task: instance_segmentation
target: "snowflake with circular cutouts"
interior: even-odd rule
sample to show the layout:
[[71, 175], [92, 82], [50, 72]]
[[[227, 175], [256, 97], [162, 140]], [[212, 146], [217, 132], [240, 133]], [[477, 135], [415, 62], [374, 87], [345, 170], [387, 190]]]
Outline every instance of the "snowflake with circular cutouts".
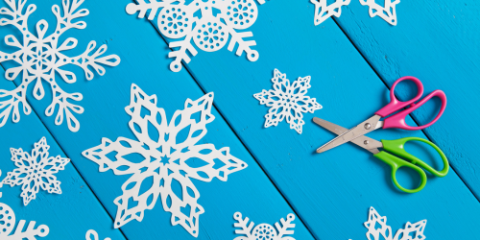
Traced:
[[[199, 49], [208, 52], [213, 52], [222, 49], [230, 39], [228, 50], [233, 51], [236, 44], [238, 44], [236, 55], [241, 56], [243, 52], [246, 52], [248, 61], [256, 61], [259, 56], [258, 52], [250, 48], [256, 45], [256, 41], [244, 39], [253, 36], [252, 32], [237, 32], [237, 30], [244, 30], [252, 26], [256, 21], [258, 14], [256, 2], [260, 4], [264, 4], [265, 0], [230, 0], [193, 0], [187, 4], [185, 0], [149, 0], [148, 3], [143, 0], [138, 0], [137, 3], [130, 3], [126, 8], [127, 14], [134, 14], [138, 12], [138, 18], [144, 18], [147, 12], [150, 11], [148, 19], [153, 20], [157, 16], [157, 12], [161, 9], [157, 22], [158, 28], [162, 34], [168, 38], [175, 39], [183, 38], [182, 40], [170, 42], [169, 47], [175, 50], [167, 56], [174, 59], [170, 66], [171, 71], [177, 72], [182, 69], [182, 60], [187, 64], [191, 61], [188, 52], [193, 56], [197, 56], [197, 52], [191, 42], [192, 40]], [[221, 12], [216, 14], [216, 10]]]
[[[98, 164], [101, 172], [112, 170], [115, 175], [132, 175], [122, 186], [123, 195], [116, 198], [115, 203], [118, 207], [114, 227], [119, 228], [133, 220], [143, 221], [145, 210], [154, 208], [160, 196], [164, 210], [171, 213], [171, 222], [173, 226], [180, 224], [192, 235], [197, 237], [199, 233], [199, 216], [204, 213], [204, 209], [198, 202], [200, 194], [191, 179], [209, 182], [216, 178], [226, 182], [229, 175], [246, 168], [247, 164], [241, 160], [231, 155], [228, 146], [217, 150], [213, 144], [197, 144], [207, 133], [206, 125], [216, 119], [211, 112], [213, 103], [213, 93], [209, 93], [194, 101], [187, 99], [183, 110], [177, 110], [169, 122], [163, 108], [157, 107], [157, 95], [148, 95], [136, 85], [132, 84], [130, 105], [125, 108], [126, 112], [131, 116], [129, 127], [136, 136], [135, 140], [120, 137], [115, 141], [103, 138], [101, 144], [83, 152], [84, 156]], [[142, 183], [147, 179], [153, 179], [154, 184], [146, 191], [141, 189]], [[174, 185], [181, 186], [182, 192], [174, 192]]]
[[236, 235], [242, 235], [237, 237], [233, 240], [296, 240], [292, 237], [286, 235], [294, 235], [294, 230], [295, 224], [291, 224], [295, 220], [295, 216], [292, 214], [288, 214], [287, 219], [280, 219], [280, 224], [275, 222], [275, 229], [272, 225], [263, 223], [258, 225], [254, 227], [254, 222], [249, 222], [249, 218], [247, 217], [243, 220], [241, 212], [237, 212], [234, 214], [234, 218], [238, 223], [234, 223], [235, 231]]
[[[94, 230], [88, 230], [86, 234], [86, 240], [99, 240], [99, 238], [98, 233]], [[111, 238], [106, 238], [103, 240], [111, 240]]]
[[[14, 231], [16, 220], [15, 214], [12, 208], [4, 203], [0, 203], [0, 239], [8, 240], [11, 239], [11, 240], [24, 239], [35, 240], [37, 236], [40, 237], [44, 237], [48, 235], [49, 231], [49, 227], [45, 225], [41, 225], [35, 228], [36, 221], [31, 221], [25, 230], [25, 220], [20, 220], [17, 225], [15, 233]], [[1, 189], [4, 183], [0, 182], [0, 187]], [[0, 199], [2, 196], [2, 192], [0, 192]], [[1, 169], [0, 171], [0, 177], [1, 175]]]
[[91, 41], [88, 45], [87, 50], [81, 55], [74, 57], [65, 56], [62, 52], [75, 48], [78, 42], [76, 38], [68, 38], [62, 42], [58, 41], [68, 29], [85, 29], [87, 25], [84, 21], [73, 21], [89, 14], [88, 9], [78, 9], [85, 0], [62, 0], [63, 15], [59, 5], [53, 5], [52, 10], [57, 19], [57, 25], [52, 34], [46, 35], [49, 26], [47, 21], [41, 19], [36, 25], [36, 34], [29, 31], [28, 21], [29, 17], [36, 9], [36, 5], [30, 4], [25, 10], [26, 0], [4, 0], [9, 8], [4, 7], [0, 9], [0, 14], [8, 17], [0, 19], [0, 26], [10, 25], [18, 29], [22, 35], [21, 42], [13, 35], [6, 36], [5, 41], [7, 45], [20, 49], [13, 53], [5, 53], [0, 51], [0, 62], [12, 61], [21, 66], [6, 69], [5, 77], [12, 82], [22, 72], [22, 82], [13, 90], [0, 90], [0, 127], [5, 125], [9, 116], [13, 112], [12, 117], [13, 123], [20, 122], [19, 105], [23, 104], [23, 112], [28, 116], [31, 112], [31, 108], [26, 98], [28, 86], [34, 83], [33, 95], [38, 101], [46, 95], [42, 83], [46, 83], [50, 86], [52, 93], [52, 101], [45, 111], [46, 116], [53, 116], [58, 104], [58, 110], [55, 120], [55, 125], [61, 125], [65, 117], [70, 131], [75, 132], [79, 130], [80, 124], [72, 112], [80, 114], [85, 110], [80, 106], [69, 101], [80, 101], [84, 97], [79, 93], [67, 93], [60, 88], [56, 81], [56, 75], [60, 76], [62, 80], [69, 84], [76, 82], [76, 77], [74, 73], [60, 68], [66, 65], [76, 65], [84, 70], [87, 80], [92, 80], [95, 74], [89, 69], [95, 69], [98, 74], [105, 75], [105, 68], [101, 65], [116, 66], [120, 63], [120, 58], [116, 55], [101, 56], [107, 51], [107, 45], [102, 45], [95, 53], [96, 41]]
[[44, 136], [39, 142], [35, 143], [31, 154], [24, 152], [21, 148], [17, 149], [11, 148], [12, 161], [14, 161], [17, 167], [14, 171], [7, 173], [7, 177], [2, 182], [11, 186], [20, 185], [22, 186], [22, 194], [24, 205], [27, 206], [31, 200], [35, 199], [40, 188], [51, 193], [61, 194], [62, 192], [60, 186], [61, 182], [57, 180], [54, 174], [61, 170], [64, 170], [65, 166], [71, 159], [59, 157], [49, 157], [49, 147]]
[[272, 126], [277, 126], [279, 122], [286, 118], [287, 123], [289, 123], [291, 129], [295, 129], [300, 135], [302, 132], [302, 126], [304, 125], [303, 114], [307, 112], [313, 113], [314, 111], [322, 108], [322, 106], [316, 102], [316, 98], [311, 98], [305, 95], [310, 87], [310, 76], [299, 78], [291, 84], [289, 80], [286, 78], [286, 74], [282, 74], [279, 70], [275, 69], [274, 72], [274, 76], [271, 81], [273, 82], [273, 90], [264, 90], [260, 93], [254, 94], [253, 96], [260, 101], [260, 104], [270, 107], [270, 109], [266, 116], [265, 128]]
[[426, 226], [427, 220], [423, 220], [413, 224], [407, 221], [406, 227], [397, 231], [394, 237], [391, 227], [387, 225], [387, 217], [381, 216], [378, 213], [372, 206], [369, 211], [369, 215], [368, 220], [364, 224], [368, 231], [366, 234], [368, 240], [422, 240], [426, 239], [424, 232]]

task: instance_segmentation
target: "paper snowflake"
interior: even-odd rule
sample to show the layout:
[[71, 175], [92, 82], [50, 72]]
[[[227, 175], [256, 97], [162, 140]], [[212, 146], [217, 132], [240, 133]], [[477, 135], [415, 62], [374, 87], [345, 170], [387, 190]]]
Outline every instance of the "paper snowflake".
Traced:
[[[88, 230], [86, 234], [86, 240], [99, 240], [99, 238], [98, 233], [94, 230]], [[106, 238], [103, 240], [111, 240], [111, 238]]]
[[97, 51], [93, 52], [96, 46], [95, 40], [89, 43], [86, 51], [81, 55], [74, 57], [65, 56], [62, 52], [76, 47], [78, 41], [74, 38], [68, 38], [62, 43], [58, 42], [64, 32], [72, 28], [83, 29], [87, 26], [84, 21], [72, 22], [78, 18], [89, 15], [88, 9], [77, 10], [84, 0], [62, 0], [63, 17], [59, 5], [54, 5], [52, 10], [57, 19], [57, 25], [55, 31], [47, 37], [48, 23], [44, 20], [40, 20], [36, 25], [36, 34], [30, 32], [27, 24], [29, 16], [37, 9], [33, 3], [24, 10], [26, 0], [4, 0], [9, 8], [0, 8], [0, 14], [9, 17], [0, 19], [0, 26], [12, 25], [22, 33], [22, 41], [17, 40], [14, 35], [8, 35], [5, 39], [7, 45], [20, 49], [13, 53], [5, 53], [0, 51], [0, 62], [12, 61], [21, 66], [6, 69], [5, 77], [12, 82], [22, 72], [22, 83], [13, 90], [0, 90], [0, 110], [0, 127], [4, 126], [13, 109], [12, 120], [15, 124], [20, 121], [19, 104], [23, 104], [23, 112], [28, 116], [31, 112], [31, 108], [26, 99], [27, 90], [30, 83], [36, 83], [32, 93], [37, 100], [43, 99], [45, 93], [42, 82], [49, 84], [52, 92], [52, 101], [45, 111], [46, 116], [52, 116], [58, 104], [58, 112], [55, 119], [55, 125], [61, 125], [65, 116], [69, 129], [74, 132], [79, 130], [80, 124], [71, 111], [81, 115], [85, 109], [68, 101], [80, 101], [84, 97], [79, 93], [67, 93], [60, 88], [56, 81], [56, 74], [60, 75], [64, 82], [71, 84], [77, 81], [74, 73], [60, 69], [69, 64], [81, 67], [84, 71], [88, 80], [92, 79], [94, 75], [89, 68], [95, 69], [99, 75], [104, 75], [105, 69], [100, 65], [115, 66], [119, 64], [120, 58], [116, 55], [101, 57], [107, 50], [106, 45], [102, 45]]
[[350, 4], [350, 0], [335, 0], [337, 1], [328, 5], [327, 0], [311, 0], [311, 3], [315, 4], [315, 17], [314, 21], [315, 25], [318, 25], [323, 22], [329, 18], [333, 16], [338, 17], [340, 17], [341, 13], [341, 7]]
[[396, 5], [400, 3], [400, 0], [394, 0], [392, 3], [392, 0], [384, 0], [384, 5], [383, 7], [375, 2], [377, 1], [375, 0], [360, 0], [361, 5], [367, 5], [369, 8], [369, 14], [372, 18], [376, 16], [378, 16], [385, 20], [387, 22], [392, 25], [397, 25], [396, 9]]
[[63, 170], [70, 159], [58, 156], [54, 157], [49, 157], [49, 147], [47, 144], [44, 136], [38, 143], [35, 143], [31, 155], [21, 149], [10, 148], [12, 159], [17, 167], [14, 171], [7, 173], [7, 177], [3, 181], [4, 184], [8, 184], [12, 187], [16, 185], [22, 185], [22, 191], [21, 195], [25, 206], [28, 205], [31, 200], [35, 199], [40, 188], [51, 193], [61, 194], [62, 192], [60, 186], [61, 182], [53, 175], [59, 172], [58, 171]]
[[289, 80], [286, 78], [286, 74], [282, 74], [279, 70], [275, 69], [274, 72], [274, 77], [272, 78], [273, 86], [273, 90], [268, 91], [264, 90], [260, 93], [254, 94], [253, 96], [260, 101], [260, 104], [270, 107], [268, 114], [266, 115], [265, 128], [272, 126], [276, 126], [285, 118], [290, 125], [290, 129], [295, 129], [300, 135], [302, 132], [302, 127], [304, 124], [302, 113], [308, 112], [312, 113], [316, 110], [321, 109], [321, 105], [317, 103], [315, 98], [311, 98], [305, 95], [310, 87], [310, 76], [299, 78], [291, 84]]
[[[32, 221], [28, 224], [27, 229], [23, 231], [25, 226], [26, 220], [20, 220], [17, 225], [16, 231], [12, 235], [12, 233], [15, 228], [15, 223], [16, 219], [15, 214], [12, 208], [4, 203], [0, 203], [0, 239], [7, 240], [13, 240], [22, 239], [35, 240], [37, 236], [39, 237], [43, 237], [47, 236], [49, 232], [49, 228], [45, 225], [41, 225], [35, 228], [36, 221]], [[2, 188], [3, 183], [0, 181], [0, 188]], [[2, 192], [0, 192], [0, 199], [2, 196]], [[0, 177], [1, 175], [1, 169], [0, 171]]]
[[[101, 172], [112, 170], [117, 175], [134, 174], [122, 185], [123, 195], [114, 200], [118, 208], [117, 214], [114, 226], [118, 228], [134, 219], [142, 221], [145, 209], [153, 209], [160, 194], [165, 211], [172, 213], [171, 220], [172, 225], [180, 224], [193, 236], [198, 237], [198, 219], [200, 214], [204, 213], [204, 208], [197, 203], [200, 194], [189, 178], [209, 182], [215, 177], [226, 182], [229, 174], [246, 168], [248, 164], [230, 155], [228, 146], [217, 150], [213, 144], [197, 144], [207, 133], [206, 125], [214, 120], [214, 116], [211, 112], [213, 100], [213, 93], [209, 93], [195, 101], [187, 99], [185, 103], [185, 109], [175, 111], [172, 120], [168, 122], [164, 109], [156, 106], [157, 102], [156, 95], [148, 96], [137, 86], [133, 84], [131, 90], [131, 104], [126, 107], [126, 111], [131, 117], [129, 125], [138, 140], [133, 140], [121, 137], [114, 142], [106, 138], [102, 138], [102, 144], [83, 152], [84, 156], [98, 164]], [[152, 179], [154, 183], [152, 187], [145, 192], [141, 192], [140, 187], [145, 179]], [[175, 193], [172, 189], [172, 184], [181, 186], [182, 194]]]
[[399, 229], [394, 237], [393, 235], [391, 227], [387, 225], [387, 218], [380, 216], [376, 210], [372, 206], [369, 211], [369, 216], [368, 220], [364, 224], [368, 231], [366, 234], [368, 240], [378, 240], [382, 239], [389, 240], [423, 240], [426, 238], [423, 233], [427, 222], [427, 220], [423, 220], [413, 224], [408, 221], [405, 229]]
[[234, 240], [296, 240], [292, 237], [286, 235], [294, 235], [294, 230], [295, 224], [292, 224], [295, 218], [294, 214], [289, 214], [286, 221], [284, 218], [280, 219], [281, 225], [277, 222], [274, 227], [268, 224], [259, 224], [254, 229], [254, 222], [249, 222], [249, 218], [242, 219], [242, 215], [239, 211], [234, 214], [234, 219], [238, 221], [234, 225], [235, 229], [236, 227], [235, 233], [238, 235], [242, 235], [235, 238]]
[[[256, 45], [256, 41], [244, 39], [253, 36], [252, 32], [237, 32], [237, 30], [243, 30], [248, 28], [254, 24], [257, 18], [258, 14], [257, 6], [254, 0], [195, 0], [191, 1], [179, 0], [149, 0], [149, 4], [144, 0], [138, 0], [137, 3], [130, 3], [126, 8], [127, 14], [134, 14], [138, 11], [138, 18], [144, 18], [147, 12], [150, 11], [147, 19], [152, 20], [157, 16], [157, 12], [161, 9], [157, 19], [158, 28], [162, 34], [168, 38], [175, 39], [183, 39], [179, 41], [173, 41], [168, 46], [175, 50], [167, 56], [174, 59], [170, 66], [171, 71], [177, 72], [182, 69], [182, 59], [187, 65], [190, 61], [189, 53], [193, 56], [197, 56], [197, 52], [191, 42], [193, 40], [197, 47], [206, 52], [213, 52], [222, 49], [230, 39], [228, 50], [233, 51], [236, 44], [238, 43], [236, 55], [241, 56], [243, 52], [246, 52], [248, 60], [252, 61], [256, 61], [259, 56], [258, 52], [250, 48]], [[266, 3], [264, 0], [255, 0], [260, 4]]]

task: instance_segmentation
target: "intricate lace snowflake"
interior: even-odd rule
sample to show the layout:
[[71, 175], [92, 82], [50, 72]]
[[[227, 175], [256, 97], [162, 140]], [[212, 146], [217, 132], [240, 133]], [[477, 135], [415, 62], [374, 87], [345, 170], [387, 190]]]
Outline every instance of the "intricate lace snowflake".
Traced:
[[396, 5], [400, 3], [400, 0], [394, 0], [392, 3], [392, 0], [384, 0], [384, 6], [382, 7], [381, 5], [377, 4], [375, 0], [360, 0], [361, 5], [367, 5], [369, 8], [369, 13], [370, 17], [374, 18], [372, 17], [378, 16], [385, 20], [387, 22], [392, 25], [397, 25], [396, 8], [395, 10]]
[[308, 112], [312, 113], [316, 110], [321, 109], [321, 105], [317, 103], [315, 98], [311, 98], [305, 95], [310, 87], [310, 76], [302, 78], [298, 78], [292, 85], [286, 77], [286, 74], [282, 74], [279, 70], [275, 69], [274, 72], [274, 77], [272, 78], [273, 86], [273, 90], [268, 91], [264, 90], [260, 93], [254, 94], [253, 96], [260, 101], [260, 105], [266, 105], [271, 108], [266, 116], [265, 128], [272, 126], [277, 126], [285, 117], [291, 128], [296, 130], [300, 135], [302, 132], [302, 127], [304, 124], [302, 113]]
[[[168, 44], [171, 49], [179, 49], [169, 53], [168, 57], [174, 59], [169, 68], [176, 73], [182, 69], [181, 60], [188, 64], [190, 61], [187, 51], [194, 56], [198, 53], [191, 43], [192, 39], [200, 50], [208, 52], [213, 52], [223, 48], [231, 37], [228, 47], [228, 51], [233, 51], [236, 44], [238, 43], [236, 55], [241, 56], [243, 52], [246, 52], [248, 60], [255, 61], [259, 58], [258, 51], [250, 49], [257, 44], [252, 40], [247, 41], [243, 39], [254, 36], [251, 32], [237, 32], [237, 30], [243, 30], [248, 28], [254, 24], [257, 18], [258, 14], [257, 6], [254, 0], [195, 0], [191, 1], [179, 0], [149, 0], [149, 4], [143, 0], [138, 0], [137, 3], [130, 3], [126, 8], [127, 14], [134, 14], [138, 12], [138, 18], [144, 18], [148, 10], [150, 10], [148, 19], [153, 20], [156, 16], [159, 9], [162, 9], [158, 16], [158, 28], [164, 36], [173, 39], [184, 39]], [[255, 0], [260, 4], [266, 3], [264, 0]], [[199, 18], [197, 13], [202, 13]], [[214, 13], [216, 9], [220, 13]], [[187, 6], [185, 2], [190, 2]]]
[[413, 224], [408, 221], [405, 229], [400, 229], [393, 237], [391, 227], [387, 225], [387, 218], [380, 216], [376, 210], [372, 206], [369, 211], [369, 216], [368, 220], [364, 224], [368, 231], [366, 234], [368, 240], [378, 240], [382, 239], [389, 240], [423, 240], [426, 238], [423, 233], [427, 222], [426, 219]]
[[234, 240], [295, 240], [293, 237], [285, 235], [294, 235], [294, 230], [295, 224], [292, 223], [296, 217], [292, 214], [287, 215], [287, 220], [283, 219], [284, 218], [280, 219], [281, 225], [277, 222], [275, 225], [276, 229], [272, 226], [268, 224], [259, 224], [254, 229], [254, 222], [250, 222], [248, 225], [249, 218], [242, 219], [242, 215], [239, 211], [234, 214], [234, 218], [239, 223], [235, 223], [233, 227], [237, 228], [234, 232], [238, 235], [242, 235], [235, 238]]
[[331, 16], [340, 17], [341, 13], [341, 7], [350, 4], [350, 0], [336, 0], [336, 2], [329, 5], [327, 5], [327, 0], [311, 0], [311, 3], [315, 4], [315, 17], [314, 21], [315, 25], [318, 25], [323, 22], [327, 19], [331, 17]]
[[84, 29], [86, 25], [85, 21], [72, 22], [77, 18], [83, 17], [89, 14], [87, 9], [77, 10], [84, 0], [63, 0], [62, 3], [64, 15], [62, 16], [59, 5], [54, 5], [52, 10], [57, 19], [57, 25], [55, 31], [47, 37], [48, 22], [44, 20], [39, 21], [36, 26], [37, 34], [29, 32], [27, 23], [29, 16], [37, 9], [34, 4], [29, 5], [24, 12], [25, 0], [4, 0], [10, 8], [1, 8], [0, 13], [9, 17], [0, 19], [0, 26], [12, 25], [18, 29], [23, 36], [21, 42], [13, 35], [8, 35], [5, 39], [7, 45], [19, 48], [15, 53], [5, 53], [0, 51], [0, 62], [13, 61], [21, 66], [7, 69], [5, 77], [12, 82], [22, 72], [22, 82], [16, 89], [9, 91], [0, 89], [0, 110], [0, 127], [4, 126], [13, 109], [12, 119], [14, 123], [20, 122], [19, 103], [23, 104], [23, 110], [26, 115], [31, 114], [31, 108], [26, 99], [26, 93], [29, 85], [35, 81], [33, 96], [38, 100], [43, 99], [45, 92], [42, 85], [42, 80], [50, 85], [52, 93], [52, 101], [45, 111], [46, 116], [53, 116], [57, 104], [59, 108], [55, 120], [56, 125], [62, 124], [65, 115], [70, 130], [74, 132], [79, 130], [80, 124], [71, 111], [80, 114], [85, 110], [80, 106], [70, 103], [68, 100], [79, 101], [84, 97], [79, 93], [68, 94], [60, 88], [55, 79], [55, 74], [58, 73], [65, 82], [70, 84], [76, 81], [74, 73], [61, 69], [63, 65], [72, 64], [81, 67], [85, 72], [87, 80], [91, 80], [94, 75], [89, 68], [95, 69], [99, 75], [104, 75], [105, 69], [100, 65], [117, 66], [121, 59], [115, 55], [101, 57], [107, 50], [106, 45], [102, 45], [97, 51], [93, 52], [96, 46], [95, 41], [91, 41], [83, 54], [75, 57], [66, 57], [62, 52], [76, 47], [78, 41], [74, 38], [68, 38], [62, 43], [58, 42], [61, 35], [66, 31], [73, 28]]
[[[134, 219], [142, 221], [145, 209], [153, 209], [160, 194], [164, 210], [172, 213], [171, 220], [172, 225], [180, 224], [193, 236], [198, 237], [198, 219], [200, 214], [204, 213], [204, 208], [197, 203], [200, 194], [189, 178], [210, 182], [215, 177], [225, 182], [229, 174], [246, 168], [248, 164], [230, 155], [228, 146], [217, 150], [213, 144], [197, 144], [207, 132], [206, 125], [214, 120], [214, 116], [211, 112], [213, 100], [213, 93], [209, 93], [195, 101], [187, 99], [184, 110], [177, 110], [174, 114], [172, 120], [168, 122], [164, 109], [156, 106], [157, 102], [156, 95], [148, 96], [137, 86], [133, 84], [131, 90], [131, 104], [126, 107], [126, 111], [131, 117], [129, 125], [138, 140], [133, 140], [121, 137], [114, 142], [106, 138], [102, 138], [102, 144], [83, 152], [84, 156], [98, 164], [101, 172], [112, 170], [117, 175], [134, 174], [122, 185], [123, 195], [114, 200], [118, 208], [117, 214], [114, 226], [118, 228]], [[153, 185], [146, 191], [139, 189], [145, 179], [153, 180]], [[172, 189], [172, 184], [181, 186], [182, 194], [175, 193]]]
[[25, 206], [28, 205], [31, 200], [35, 199], [40, 188], [51, 193], [61, 194], [62, 192], [60, 186], [61, 182], [53, 175], [59, 172], [57, 171], [64, 170], [65, 165], [70, 161], [68, 158], [61, 158], [60, 156], [50, 157], [48, 151], [50, 147], [47, 144], [44, 136], [38, 143], [35, 143], [31, 155], [21, 149], [17, 149], [11, 148], [12, 161], [14, 161], [17, 167], [14, 171], [7, 173], [7, 177], [3, 181], [3, 183], [8, 184], [12, 187], [16, 185], [22, 185], [22, 191], [21, 195]]
[[[99, 240], [99, 238], [98, 233], [94, 230], [88, 230], [86, 234], [86, 240]], [[111, 238], [106, 238], [103, 240], [111, 240]]]
[[[44, 237], [48, 235], [49, 231], [49, 227], [45, 225], [41, 225], [35, 229], [36, 222], [32, 221], [28, 224], [27, 229], [23, 231], [25, 226], [26, 220], [20, 220], [17, 225], [16, 231], [12, 235], [12, 233], [15, 228], [15, 214], [12, 208], [5, 204], [0, 202], [0, 239], [7, 240], [13, 240], [22, 239], [35, 240], [37, 236], [40, 237]], [[0, 188], [2, 188], [3, 183], [0, 181]], [[0, 199], [2, 196], [2, 192], [0, 192]], [[0, 175], [1, 177], [1, 170]]]

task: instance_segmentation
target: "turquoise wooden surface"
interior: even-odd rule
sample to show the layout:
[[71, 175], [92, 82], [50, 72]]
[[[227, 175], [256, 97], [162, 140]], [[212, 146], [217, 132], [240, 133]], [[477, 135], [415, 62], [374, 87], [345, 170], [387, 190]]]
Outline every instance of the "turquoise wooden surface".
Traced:
[[[44, 111], [50, 100], [48, 90], [43, 101], [35, 100], [29, 91], [28, 100], [38, 115], [23, 116], [17, 125], [10, 122], [0, 130], [6, 135], [1, 145], [1, 168], [4, 174], [13, 168], [9, 148], [21, 147], [27, 151], [43, 136], [47, 136], [52, 155], [60, 154], [73, 160], [68, 169], [58, 174], [64, 194], [55, 196], [43, 193], [27, 207], [21, 207], [20, 188], [3, 187], [4, 196], [0, 201], [9, 203], [21, 218], [50, 226], [49, 239], [82, 239], [89, 228], [97, 230], [101, 238], [124, 239], [195, 239], [180, 226], [171, 227], [169, 214], [164, 212], [159, 200], [153, 210], [147, 210], [142, 222], [132, 221], [117, 231], [112, 228], [117, 209], [113, 201], [121, 193], [121, 186], [130, 176], [115, 176], [112, 172], [100, 173], [97, 165], [82, 156], [82, 151], [100, 144], [102, 136], [114, 140], [119, 136], [136, 139], [128, 127], [129, 116], [123, 110], [130, 102], [130, 87], [133, 82], [150, 95], [157, 94], [159, 107], [165, 108], [169, 119], [177, 109], [182, 109], [187, 98], [195, 100], [207, 92], [214, 91], [215, 121], [206, 126], [209, 131], [201, 143], [213, 143], [217, 149], [228, 146], [232, 155], [246, 162], [249, 168], [230, 175], [228, 181], [194, 182], [201, 195], [199, 202], [207, 211], [200, 216], [200, 239], [234, 239], [233, 213], [238, 211], [258, 224], [264, 222], [272, 224], [292, 212], [297, 215], [294, 238], [302, 239], [366, 239], [364, 226], [370, 205], [375, 207], [395, 230], [403, 226], [406, 221], [428, 220], [425, 235], [430, 239], [473, 239], [480, 234], [479, 225], [480, 204], [465, 183], [473, 190], [476, 177], [464, 166], [475, 166], [472, 149], [465, 158], [463, 148], [475, 143], [456, 123], [456, 116], [467, 111], [460, 104], [472, 100], [455, 92], [474, 92], [476, 63], [469, 61], [462, 74], [473, 79], [457, 90], [447, 81], [460, 71], [446, 65], [452, 52], [435, 50], [430, 44], [414, 48], [405, 43], [393, 48], [402, 36], [408, 41], [409, 31], [424, 31], [429, 25], [422, 19], [412, 20], [414, 12], [424, 4], [402, 3], [398, 5], [399, 25], [392, 28], [381, 19], [368, 17], [368, 9], [354, 1], [336, 22], [328, 20], [317, 27], [313, 26], [313, 5], [306, 0], [294, 4], [285, 0], [270, 1], [259, 7], [259, 17], [251, 29], [260, 55], [259, 61], [253, 63], [224, 49], [214, 53], [199, 52], [181, 72], [175, 74], [169, 70], [167, 39], [159, 35], [155, 28], [156, 23], [125, 14], [125, 7], [130, 1], [105, 0], [96, 2], [87, 0], [83, 5], [90, 10], [86, 30], [71, 30], [63, 36], [79, 39], [78, 47], [68, 53], [73, 55], [83, 52], [90, 40], [108, 44], [107, 54], [118, 54], [122, 60], [119, 66], [106, 69], [106, 75], [86, 81], [82, 71], [73, 67], [67, 69], [76, 73], [78, 80], [72, 85], [60, 84], [69, 92], [81, 92], [84, 97], [80, 103], [86, 111], [78, 117], [81, 127], [78, 133], [71, 133], [65, 124], [56, 127], [53, 117], [46, 117]], [[392, 83], [396, 78], [407, 74], [419, 77], [425, 84], [426, 92], [439, 88], [446, 91], [449, 102], [445, 116], [425, 133], [446, 152], [455, 170], [442, 179], [430, 177], [426, 188], [418, 194], [404, 194], [395, 189], [391, 182], [389, 168], [366, 152], [350, 144], [319, 155], [313, 151], [334, 136], [310, 122], [314, 115], [350, 128], [370, 116], [388, 101], [388, 88], [383, 82]], [[279, 68], [291, 81], [310, 74], [312, 87], [307, 93], [325, 107], [312, 114], [304, 114], [303, 134], [299, 135], [284, 122], [267, 130], [263, 126], [268, 107], [259, 105], [253, 94], [271, 88], [273, 68]], [[61, 4], [56, 0], [30, 1], [39, 7], [30, 20], [32, 25], [40, 19], [47, 19], [52, 27], [56, 23], [50, 8], [54, 4]], [[370, 134], [377, 139], [393, 139], [408, 136], [426, 137], [422, 131], [414, 132], [387, 130]], [[383, 67], [382, 53], [388, 52], [394, 65], [403, 71]], [[468, 41], [458, 57], [471, 55], [466, 47], [475, 48], [473, 41]], [[12, 28], [0, 27], [0, 35], [15, 34]], [[1, 80], [1, 89], [13, 89], [13, 83]], [[426, 106], [425, 113], [413, 116], [421, 122], [429, 113]], [[398, 178], [409, 185], [408, 174]], [[413, 153], [422, 154], [421, 150], [410, 146]], [[445, 35], [454, 42], [459, 41], [456, 36]], [[437, 59], [428, 63], [419, 59]], [[439, 11], [432, 7], [430, 15]], [[409, 55], [416, 55], [414, 64]], [[466, 29], [468, 20], [460, 26]], [[447, 30], [455, 32], [452, 24]], [[444, 27], [433, 27], [439, 32]], [[4, 69], [13, 66], [6, 63]]]

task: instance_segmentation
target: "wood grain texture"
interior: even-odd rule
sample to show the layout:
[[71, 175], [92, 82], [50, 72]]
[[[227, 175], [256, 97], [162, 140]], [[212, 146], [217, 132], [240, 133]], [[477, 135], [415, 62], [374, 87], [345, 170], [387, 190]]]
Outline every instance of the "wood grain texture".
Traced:
[[[480, 77], [478, 73], [480, 68], [480, 17], [478, 13], [480, 8], [480, 2], [472, 0], [468, 1], [455, 1], [439, 0], [437, 1], [403, 1], [397, 5], [398, 26], [392, 27], [379, 18], [371, 19], [368, 15], [368, 8], [361, 6], [357, 1], [353, 1], [345, 10], [341, 17], [336, 20], [349, 37], [383, 80], [391, 86], [396, 79], [402, 76], [409, 75], [415, 76], [423, 81], [427, 93], [435, 89], [442, 89], [447, 95], [448, 103], [446, 112], [438, 122], [424, 132], [443, 149], [450, 160], [453, 167], [478, 198], [480, 197], [480, 164], [476, 150], [478, 141], [475, 137], [480, 134], [479, 128], [475, 127], [480, 119], [480, 115], [475, 109], [479, 102]], [[412, 114], [419, 123], [426, 123], [431, 117], [432, 108], [436, 105], [432, 104], [423, 107]]]
[[[77, 38], [79, 43], [76, 49], [71, 51], [72, 55], [82, 52], [90, 40], [96, 40], [98, 44], [108, 43], [108, 54], [118, 54], [123, 61], [118, 67], [108, 68], [104, 77], [97, 76], [91, 81], [84, 80], [83, 73], [77, 68], [67, 69], [76, 73], [78, 78], [77, 82], [68, 86], [60, 85], [72, 92], [81, 92], [84, 97], [80, 104], [86, 108], [84, 114], [78, 116], [81, 126], [80, 131], [76, 133], [70, 132], [65, 124], [56, 127], [52, 118], [47, 117], [42, 113], [51, 100], [47, 97], [41, 101], [35, 101], [30, 94], [29, 99], [36, 110], [41, 113], [40, 117], [65, 152], [72, 160], [85, 180], [97, 195], [101, 203], [108, 211], [111, 217], [115, 218], [117, 207], [114, 203], [114, 199], [122, 194], [121, 186], [130, 176], [115, 176], [112, 171], [102, 173], [98, 172], [98, 165], [82, 156], [80, 152], [100, 144], [103, 137], [114, 140], [118, 137], [136, 138], [128, 126], [129, 117], [124, 109], [130, 102], [130, 84], [135, 83], [148, 94], [158, 96], [158, 106], [166, 109], [167, 119], [171, 118], [175, 110], [183, 109], [186, 98], [196, 100], [204, 94], [192, 78], [186, 73], [173, 73], [168, 68], [169, 60], [165, 57], [170, 51], [167, 46], [156, 33], [154, 28], [145, 20], [139, 20], [125, 13], [125, 6], [130, 2], [109, 0], [107, 1], [86, 1], [83, 6], [90, 10], [90, 15], [84, 18], [88, 25], [84, 31], [73, 30], [64, 35]], [[230, 175], [226, 183], [216, 179], [209, 183], [192, 180], [201, 194], [199, 201], [206, 211], [200, 218], [200, 234], [198, 239], [235, 239], [233, 214], [238, 211], [256, 223], [264, 222], [273, 224], [293, 211], [216, 110], [214, 110], [215, 120], [207, 126], [209, 131], [200, 143], [213, 143], [217, 149], [228, 146], [231, 154], [247, 163], [249, 168]], [[128, 239], [195, 239], [180, 226], [171, 227], [171, 215], [163, 210], [162, 203], [158, 201], [154, 209], [146, 211], [142, 222], [133, 221], [121, 228]], [[295, 236], [298, 239], [314, 239], [297, 217], [296, 221]], [[57, 0], [47, 0], [38, 5], [37, 16], [52, 15], [50, 9], [52, 4], [58, 4]], [[104, 228], [113, 229], [112, 222]], [[20, 121], [16, 126], [23, 126]], [[52, 93], [47, 91], [46, 96]]]

